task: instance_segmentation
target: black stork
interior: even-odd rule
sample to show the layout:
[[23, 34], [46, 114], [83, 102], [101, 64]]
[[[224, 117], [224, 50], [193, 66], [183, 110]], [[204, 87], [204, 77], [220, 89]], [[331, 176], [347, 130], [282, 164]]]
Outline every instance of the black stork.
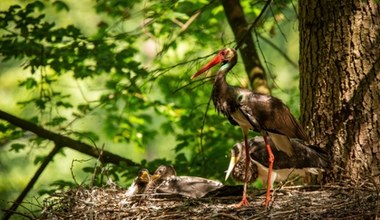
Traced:
[[[306, 173], [311, 173], [317, 175], [325, 169], [329, 167], [329, 158], [326, 152], [316, 146], [303, 144], [302, 142], [296, 139], [290, 139], [294, 151], [294, 155], [291, 157], [285, 153], [274, 148], [272, 151], [276, 159], [273, 165], [272, 184], [276, 181], [282, 181], [287, 179], [291, 175], [305, 176]], [[261, 179], [264, 184], [267, 180], [268, 172], [268, 152], [264, 149], [265, 143], [263, 137], [256, 137], [249, 140], [249, 158], [251, 162], [249, 169], [248, 180], [250, 182], [256, 181], [257, 177]], [[243, 150], [244, 142], [235, 144], [231, 150], [231, 160], [226, 175], [226, 180], [231, 174], [234, 180], [244, 181], [245, 162], [246, 156], [244, 149]], [[268, 138], [269, 143], [273, 144], [270, 138]]]
[[152, 176], [152, 182], [147, 190], [146, 194], [153, 193], [158, 193], [170, 195], [179, 195], [192, 198], [200, 198], [204, 196], [208, 193], [224, 186], [222, 183], [218, 181], [206, 179], [201, 177], [191, 176], [177, 176], [174, 167], [165, 165], [161, 165]]
[[138, 172], [138, 176], [136, 177], [131, 185], [126, 192], [125, 195], [129, 197], [138, 194], [142, 194], [145, 190], [146, 186], [147, 186], [151, 179], [151, 177], [148, 170], [144, 168]]
[[[202, 74], [217, 64], [221, 64], [221, 66], [216, 74], [212, 91], [212, 99], [217, 111], [223, 113], [233, 125], [239, 125], [243, 132], [245, 147], [245, 151], [247, 155], [249, 154], [248, 139], [248, 130], [252, 129], [261, 133], [264, 139], [266, 148], [269, 156], [269, 168], [268, 183], [266, 195], [266, 199], [264, 205], [268, 207], [270, 200], [271, 176], [274, 158], [267, 136], [270, 136], [275, 146], [280, 150], [286, 152], [289, 156], [293, 155], [293, 148], [288, 138], [297, 138], [307, 140], [307, 136], [302, 128], [291, 113], [287, 106], [279, 99], [272, 96], [255, 93], [247, 89], [230, 86], [226, 81], [226, 75], [233, 67], [237, 62], [237, 53], [235, 49], [229, 48], [225, 48], [220, 51], [211, 61], [191, 77], [192, 79]], [[249, 158], [247, 156], [243, 195], [241, 201], [236, 207], [248, 205], [247, 194]]]

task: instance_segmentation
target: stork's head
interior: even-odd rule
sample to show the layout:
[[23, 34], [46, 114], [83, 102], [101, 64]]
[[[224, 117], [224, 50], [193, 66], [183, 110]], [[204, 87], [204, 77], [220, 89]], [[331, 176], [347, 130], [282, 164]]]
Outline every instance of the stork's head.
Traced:
[[228, 169], [227, 168], [225, 180], [227, 180], [230, 175], [235, 167], [235, 166], [243, 155], [242, 155], [244, 152], [243, 145], [240, 143], [236, 143], [231, 150], [231, 157]]
[[207, 64], [201, 68], [198, 72], [194, 74], [191, 78], [192, 79], [200, 75], [208, 70], [214, 66], [221, 63], [223, 65], [230, 65], [230, 67], [231, 67], [236, 64], [237, 60], [237, 53], [235, 49], [231, 48], [227, 48], [220, 50], [216, 56]]

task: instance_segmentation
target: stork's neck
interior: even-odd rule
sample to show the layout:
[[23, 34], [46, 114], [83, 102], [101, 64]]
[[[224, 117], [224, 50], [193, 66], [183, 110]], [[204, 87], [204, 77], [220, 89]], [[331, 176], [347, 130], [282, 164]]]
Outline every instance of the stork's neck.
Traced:
[[215, 96], [223, 96], [227, 95], [229, 86], [226, 81], [226, 76], [228, 72], [232, 69], [233, 65], [231, 63], [227, 63], [223, 65], [222, 65], [218, 71], [215, 78], [213, 92]]
[[218, 112], [223, 112], [221, 113], [229, 115], [228, 114], [234, 110], [232, 109], [231, 108], [231, 100], [233, 100], [234, 99], [230, 96], [233, 95], [230, 90], [231, 88], [226, 81], [226, 75], [228, 72], [233, 66], [231, 63], [227, 63], [223, 65], [222, 66], [217, 73], [215, 79], [212, 92], [212, 96], [213, 102]]

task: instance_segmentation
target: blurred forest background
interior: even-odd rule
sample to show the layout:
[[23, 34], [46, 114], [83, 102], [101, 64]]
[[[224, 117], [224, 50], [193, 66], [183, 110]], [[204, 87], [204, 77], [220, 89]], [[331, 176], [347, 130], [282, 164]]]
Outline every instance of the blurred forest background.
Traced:
[[[180, 0], [149, 1], [137, 0], [107, 0], [21, 1], [11, 0], [0, 2], [0, 110], [29, 121], [46, 129], [129, 159], [138, 164], [134, 166], [123, 164], [116, 165], [100, 163], [97, 159], [68, 148], [62, 148], [44, 171], [20, 208], [27, 210], [38, 210], [47, 193], [77, 185], [103, 185], [110, 179], [118, 185], [126, 187], [131, 183], [139, 168], [146, 167], [152, 172], [161, 164], [172, 164], [180, 175], [195, 175], [223, 181], [229, 160], [230, 148], [242, 139], [241, 128], [232, 126], [224, 117], [218, 115], [209, 100], [212, 84], [209, 77], [192, 81], [190, 77], [199, 67], [207, 62], [210, 55], [227, 46], [234, 47], [236, 43], [220, 1], [196, 0], [192, 1]], [[273, 95], [280, 98], [288, 105], [295, 116], [299, 115], [298, 67], [299, 43], [296, 1], [275, 1], [265, 15], [262, 21], [252, 34], [268, 79]], [[8, 208], [28, 183], [46, 156], [55, 144], [0, 119], [0, 209]], [[253, 23], [266, 1], [241, 0], [247, 21]], [[227, 79], [230, 84], [242, 86], [250, 85], [240, 58], [237, 65]]]

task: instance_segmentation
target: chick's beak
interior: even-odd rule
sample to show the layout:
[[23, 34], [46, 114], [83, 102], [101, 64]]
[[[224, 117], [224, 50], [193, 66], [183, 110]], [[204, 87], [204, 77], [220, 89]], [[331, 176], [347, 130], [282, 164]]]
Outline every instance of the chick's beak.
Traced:
[[154, 181], [160, 178], [162, 176], [159, 174], [156, 174], [152, 175], [152, 179], [151, 177], [152, 181]]
[[141, 180], [145, 182], [149, 182], [150, 178], [150, 176], [148, 172], [147, 171], [143, 171], [140, 177]]

